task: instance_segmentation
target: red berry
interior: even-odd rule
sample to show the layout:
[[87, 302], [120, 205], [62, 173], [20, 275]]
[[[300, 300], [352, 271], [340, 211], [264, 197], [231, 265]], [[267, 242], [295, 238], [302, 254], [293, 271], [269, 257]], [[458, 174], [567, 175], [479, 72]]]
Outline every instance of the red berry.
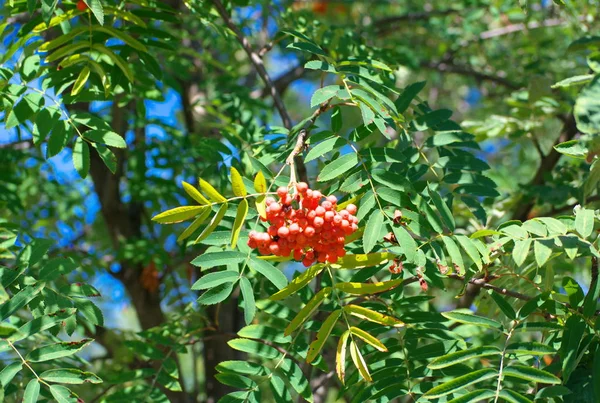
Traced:
[[355, 215], [357, 211], [357, 206], [353, 204], [348, 204], [345, 209], [347, 212], [353, 215]]
[[87, 4], [82, 0], [79, 0], [76, 6], [79, 11], [86, 11], [88, 8]]
[[304, 182], [300, 182], [296, 184], [296, 187], [298, 192], [303, 194], [307, 192], [308, 188], [308, 184], [307, 184]]

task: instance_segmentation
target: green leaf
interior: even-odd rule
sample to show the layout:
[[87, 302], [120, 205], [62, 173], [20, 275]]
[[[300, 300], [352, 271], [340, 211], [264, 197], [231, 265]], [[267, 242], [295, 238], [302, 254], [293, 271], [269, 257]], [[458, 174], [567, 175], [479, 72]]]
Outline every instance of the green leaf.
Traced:
[[104, 326], [104, 318], [102, 312], [93, 302], [89, 300], [79, 299], [74, 299], [73, 302], [79, 313], [80, 313], [91, 323], [98, 326]]
[[479, 270], [483, 269], [482, 261], [479, 253], [474, 241], [464, 235], [454, 235], [455, 238], [463, 249], [475, 264]]
[[146, 53], [149, 51], [146, 46], [123, 31], [107, 26], [101, 27], [103, 26], [94, 26], [93, 30], [97, 32], [103, 32], [108, 34], [124, 42], [124, 43], [138, 51]]
[[123, 137], [116, 133], [111, 131], [101, 130], [90, 130], [83, 133], [84, 138], [96, 143], [104, 144], [107, 146], [119, 148], [126, 148], [127, 145]]
[[[93, 49], [108, 56], [117, 67], [122, 71], [125, 76], [130, 82], [134, 82], [134, 77], [129, 66], [126, 61], [122, 59], [119, 55], [115, 54], [112, 50], [101, 44], [96, 43], [92, 45], [92, 49]], [[85, 46], [89, 46], [86, 43]]]
[[51, 281], [56, 280], [59, 276], [68, 274], [77, 268], [77, 264], [75, 262], [72, 258], [56, 258], [47, 262], [47, 264], [40, 270], [39, 275], [40, 280], [47, 281]]
[[350, 343], [350, 352], [352, 360], [355, 366], [358, 370], [363, 379], [368, 382], [372, 382], [372, 379], [367, 367], [366, 363], [355, 342], [351, 340]]
[[392, 228], [394, 234], [408, 262], [415, 262], [416, 257], [417, 253], [417, 246], [416, 242], [408, 231], [402, 226], [398, 226], [394, 225]]
[[117, 166], [117, 162], [115, 154], [105, 146], [100, 144], [92, 143], [92, 145], [96, 150], [106, 166], [113, 174], [116, 173]]
[[32, 335], [51, 328], [61, 323], [69, 317], [75, 314], [76, 309], [72, 308], [67, 309], [55, 313], [33, 319], [20, 327], [16, 333], [9, 338], [12, 342], [16, 342], [31, 336]]
[[516, 392], [511, 390], [506, 389], [502, 389], [498, 395], [500, 397], [505, 401], [511, 403], [533, 403], [532, 401], [519, 393]]
[[291, 337], [282, 335], [279, 329], [274, 328], [263, 325], [256, 324], [252, 324], [244, 327], [237, 332], [238, 336], [245, 338], [262, 339], [271, 341], [279, 344], [282, 343], [288, 343], [292, 340]]
[[513, 259], [518, 267], [522, 266], [528, 256], [532, 240], [531, 238], [520, 240], [515, 240], [513, 249], [512, 254]]
[[56, 402], [61, 403], [78, 403], [79, 401], [78, 396], [64, 386], [60, 385], [50, 385], [49, 389]]
[[394, 103], [396, 106], [398, 113], [402, 114], [407, 110], [413, 100], [421, 90], [425, 87], [426, 83], [425, 81], [413, 83], [407, 86], [398, 98]]
[[316, 55], [321, 56], [327, 57], [327, 54], [317, 45], [312, 43], [304, 42], [295, 42], [288, 45], [287, 48], [301, 51], [311, 53]]
[[587, 83], [591, 82], [595, 75], [593, 74], [587, 74], [583, 75], [579, 75], [570, 77], [553, 84], [551, 88], [571, 87], [571, 86], [587, 84]]
[[363, 249], [365, 253], [368, 253], [372, 250], [379, 240], [379, 237], [384, 220], [384, 216], [382, 212], [378, 210], [372, 213], [367, 222], [364, 233], [362, 238], [363, 242]]
[[248, 201], [245, 199], [243, 199], [238, 206], [234, 223], [232, 229], [230, 244], [231, 248], [235, 248], [237, 243], [240, 232], [243, 227], [248, 211]]
[[317, 356], [320, 352], [332, 331], [338, 319], [342, 313], [341, 308], [332, 312], [323, 323], [321, 327], [317, 333], [315, 340], [310, 344], [306, 358], [306, 363], [311, 363]]
[[506, 376], [522, 379], [528, 381], [539, 383], [550, 384], [560, 384], [561, 380], [557, 377], [550, 373], [533, 367], [521, 365], [513, 365], [504, 368], [502, 373]]
[[430, 399], [439, 398], [459, 391], [469, 386], [497, 376], [497, 370], [490, 368], [478, 370], [465, 375], [457, 377], [449, 381], [435, 387], [431, 389], [422, 396], [425, 399]]
[[85, 178], [88, 174], [90, 166], [90, 152], [89, 147], [85, 141], [80, 137], [78, 137], [75, 142], [72, 157], [74, 166], [81, 178]]
[[167, 224], [176, 223], [188, 220], [194, 217], [204, 210], [204, 206], [183, 206], [168, 210], [157, 215], [152, 218], [152, 221], [162, 224]]
[[494, 320], [487, 318], [475, 315], [462, 312], [452, 311], [442, 312], [441, 313], [443, 316], [450, 320], [460, 323], [473, 325], [498, 329], [502, 329], [502, 324]]
[[284, 332], [284, 335], [288, 336], [302, 325], [318, 308], [323, 302], [325, 298], [331, 294], [332, 288], [330, 287], [326, 287], [322, 289], [308, 301], [306, 305], [302, 308], [286, 328]]
[[494, 291], [490, 291], [490, 295], [495, 302], [503, 313], [510, 319], [512, 320], [516, 319], [516, 313], [510, 303], [508, 303], [504, 297]]
[[102, 381], [99, 377], [94, 374], [90, 372], [86, 372], [76, 369], [66, 369], [54, 369], [48, 370], [44, 372], [39, 375], [41, 379], [48, 382], [68, 384], [77, 384], [90, 383], [95, 384], [102, 383]]
[[31, 55], [26, 58], [23, 62], [20, 69], [22, 77], [24, 81], [30, 81], [34, 79], [38, 72], [40, 68], [40, 64], [41, 60], [39, 55]]
[[499, 348], [492, 346], [483, 346], [481, 347], [477, 347], [466, 350], [459, 351], [444, 355], [433, 360], [427, 367], [431, 369], [441, 369], [476, 358], [491, 356], [499, 356], [502, 354]]
[[326, 62], [318, 60], [311, 60], [304, 64], [305, 69], [315, 70], [319, 70], [332, 73], [336, 73], [337, 71], [336, 70], [333, 66]]
[[240, 279], [240, 287], [242, 294], [244, 305], [244, 315], [246, 324], [250, 324], [255, 316], [256, 311], [256, 307], [253, 289], [251, 284], [245, 276]]
[[325, 182], [334, 179], [352, 169], [358, 162], [357, 156], [354, 152], [350, 152], [335, 159], [322, 168], [320, 173], [317, 178], [317, 182]]
[[436, 191], [429, 189], [429, 194], [445, 225], [450, 231], [454, 231], [455, 227], [455, 223], [451, 209], [448, 206]]
[[39, 396], [40, 390], [40, 384], [38, 380], [36, 379], [32, 379], [28, 383], [23, 396], [23, 403], [33, 403], [37, 402]]
[[211, 252], [205, 253], [197, 257], [191, 261], [191, 264], [206, 269], [214, 267], [221, 266], [236, 264], [243, 262], [246, 258], [247, 255], [241, 252], [235, 251], [219, 251], [217, 252]]
[[226, 385], [231, 386], [235, 388], [242, 389], [249, 389], [255, 387], [256, 383], [250, 379], [244, 376], [238, 374], [232, 373], [220, 373], [215, 375], [215, 378], [220, 382]]
[[479, 389], [466, 394], [451, 400], [447, 403], [474, 403], [482, 401], [491, 401], [495, 396], [494, 391], [483, 389]]
[[458, 270], [459, 274], [465, 274], [465, 266], [463, 261], [462, 256], [458, 247], [452, 238], [447, 236], [442, 236], [442, 240], [450, 256], [450, 258], [456, 269]]
[[231, 360], [229, 361], [225, 361], [218, 364], [215, 369], [219, 372], [224, 373], [229, 373], [231, 372], [245, 375], [260, 376], [265, 375], [266, 371], [263, 366], [249, 361], [243, 361]]
[[3, 321], [33, 300], [45, 286], [45, 283], [41, 282], [33, 286], [26, 286], [11, 298], [0, 306], [0, 321]]
[[584, 238], [588, 237], [592, 234], [594, 226], [594, 211], [590, 209], [583, 208], [579, 206], [574, 208], [575, 214], [575, 228], [578, 233]]
[[600, 132], [600, 75], [596, 75], [592, 82], [581, 91], [575, 102], [573, 113], [574, 114], [578, 130], [586, 134], [594, 134]]
[[551, 347], [545, 344], [537, 342], [517, 342], [511, 344], [507, 346], [506, 351], [507, 353], [527, 355], [532, 355], [541, 356], [549, 354], [556, 354], [556, 351]]
[[87, 346], [94, 340], [92, 339], [84, 339], [80, 341], [68, 342], [64, 342], [47, 345], [33, 350], [26, 356], [27, 361], [32, 362], [41, 362], [69, 356], [73, 355]]
[[329, 152], [340, 147], [344, 142], [341, 138], [335, 136], [327, 139], [317, 144], [309, 150], [304, 160], [307, 163], [315, 159], [320, 157]]
[[235, 283], [239, 277], [239, 273], [233, 271], [228, 270], [224, 271], [209, 273], [203, 276], [192, 285], [191, 289], [196, 290], [209, 289], [225, 283]]
[[254, 340], [243, 339], [241, 338], [237, 338], [228, 341], [227, 344], [232, 348], [236, 350], [248, 353], [257, 355], [267, 359], [274, 359], [280, 357], [281, 354], [274, 348]]
[[597, 276], [594, 281], [591, 282], [590, 287], [585, 297], [583, 305], [583, 315], [588, 318], [591, 318], [595, 313], [598, 301], [600, 297], [600, 282]]
[[600, 400], [600, 345], [597, 345], [593, 360], [592, 373], [592, 378], [593, 390], [596, 400]]
[[584, 334], [586, 326], [585, 322], [578, 315], [572, 315], [567, 320], [564, 327], [565, 329], [563, 333], [562, 341], [560, 349], [562, 359], [563, 382], [566, 384], [570, 376], [577, 366], [579, 360], [578, 357], [579, 346]]
[[332, 113], [331, 118], [331, 129], [334, 133], [338, 133], [341, 129], [343, 125], [343, 120], [341, 111], [340, 107], [336, 106], [335, 106]]
[[204, 305], [211, 305], [216, 304], [223, 301], [230, 295], [233, 290], [233, 283], [227, 282], [210, 289], [202, 294], [198, 299], [197, 302]]
[[326, 102], [336, 95], [336, 94], [341, 87], [338, 85], [330, 85], [319, 89], [312, 95], [311, 100], [310, 107], [314, 107]]
[[552, 253], [552, 242], [548, 240], [536, 240], [533, 247], [534, 251], [535, 259], [538, 267], [542, 267], [548, 260]]
[[301, 369], [293, 360], [287, 358], [282, 361], [280, 368], [286, 379], [293, 388], [305, 399], [309, 402], [313, 402], [313, 398], [311, 388], [309, 383], [303, 373]]
[[280, 269], [277, 268], [270, 263], [266, 261], [256, 258], [252, 256], [248, 261], [248, 266], [253, 270], [259, 273], [265, 277], [276, 287], [281, 291], [273, 295], [271, 299], [276, 295], [280, 294], [285, 288], [288, 284], [287, 279]]
[[207, 238], [216, 228], [219, 224], [225, 215], [228, 207], [228, 203], [223, 203], [218, 211], [207, 226], [197, 238], [194, 243], [199, 243], [203, 240]]
[[100, 0], [84, 0], [84, 1], [91, 11], [94, 16], [97, 20], [100, 25], [104, 25], [104, 13], [102, 4]]
[[21, 361], [15, 361], [5, 366], [0, 372], [0, 386], [3, 386], [5, 388], [9, 385], [15, 376], [22, 370], [23, 364]]

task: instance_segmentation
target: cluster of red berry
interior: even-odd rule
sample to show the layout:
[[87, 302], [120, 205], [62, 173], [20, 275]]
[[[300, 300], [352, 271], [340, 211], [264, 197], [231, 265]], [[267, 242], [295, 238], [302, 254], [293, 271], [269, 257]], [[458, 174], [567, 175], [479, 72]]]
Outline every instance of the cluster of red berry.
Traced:
[[266, 217], [261, 217], [262, 220], [271, 224], [266, 233], [251, 231], [249, 235], [248, 246], [257, 249], [263, 255], [288, 256], [293, 253], [294, 260], [301, 261], [307, 267], [316, 262], [335, 262], [346, 253], [344, 248], [345, 237], [355, 232], [358, 228], [356, 215], [357, 207], [353, 204], [348, 204], [342, 211], [337, 211], [337, 198], [333, 195], [325, 197], [320, 191], [309, 189], [305, 182], [296, 183], [294, 195], [291, 195], [286, 187], [281, 187], [276, 191], [280, 201], [270, 197], [266, 199]]

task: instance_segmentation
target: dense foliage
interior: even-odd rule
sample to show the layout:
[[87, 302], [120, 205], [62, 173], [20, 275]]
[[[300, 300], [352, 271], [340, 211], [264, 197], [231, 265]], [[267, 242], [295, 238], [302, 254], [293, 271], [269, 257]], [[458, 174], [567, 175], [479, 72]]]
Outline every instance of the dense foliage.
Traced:
[[600, 402], [600, 293], [597, 213], [600, 179], [600, 43], [597, 2], [504, 0], [337, 2], [214, 0], [194, 1], [10, 0], [2, 5], [0, 29], [0, 212], [0, 394], [6, 402], [288, 401]]

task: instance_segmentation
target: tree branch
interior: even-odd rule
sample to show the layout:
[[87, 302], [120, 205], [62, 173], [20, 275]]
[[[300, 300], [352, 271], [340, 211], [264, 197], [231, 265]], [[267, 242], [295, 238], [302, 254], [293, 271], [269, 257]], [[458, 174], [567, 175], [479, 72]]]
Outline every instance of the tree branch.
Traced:
[[421, 62], [421, 67], [438, 71], [444, 73], [451, 73], [465, 76], [469, 76], [482, 81], [489, 81], [503, 86], [512, 90], [516, 90], [520, 88], [520, 85], [500, 76], [485, 73], [476, 71], [467, 66], [457, 65], [452, 63], [436, 62]]
[[[551, 173], [562, 155], [552, 147], [551, 151], [544, 157], [542, 159], [533, 179], [526, 185], [526, 188], [530, 189], [535, 186], [539, 186], [545, 182], [545, 175]], [[535, 201], [529, 200], [524, 200], [526, 197], [522, 197], [515, 203], [516, 207], [512, 217], [515, 219], [522, 221], [526, 221], [529, 217], [535, 205]], [[578, 133], [574, 116], [571, 112], [564, 124], [561, 134], [555, 142], [554, 145], [573, 139]]]
[[212, 0], [215, 7], [221, 17], [227, 26], [234, 34], [251, 61], [260, 77], [261, 77], [270, 96], [272, 97], [274, 104], [280, 115], [284, 126], [289, 129], [292, 127], [292, 121], [279, 93], [273, 83], [266, 70], [261, 58], [252, 48], [248, 40], [234, 23], [220, 0]]
[[429, 11], [408, 13], [396, 16], [391, 16], [374, 21], [372, 25], [374, 26], [377, 34], [385, 34], [391, 31], [394, 27], [394, 25], [400, 22], [405, 22], [409, 23], [414, 22], [428, 20], [433, 17], [438, 17], [445, 16], [460, 12], [460, 10], [449, 9], [447, 10], [435, 10]]

